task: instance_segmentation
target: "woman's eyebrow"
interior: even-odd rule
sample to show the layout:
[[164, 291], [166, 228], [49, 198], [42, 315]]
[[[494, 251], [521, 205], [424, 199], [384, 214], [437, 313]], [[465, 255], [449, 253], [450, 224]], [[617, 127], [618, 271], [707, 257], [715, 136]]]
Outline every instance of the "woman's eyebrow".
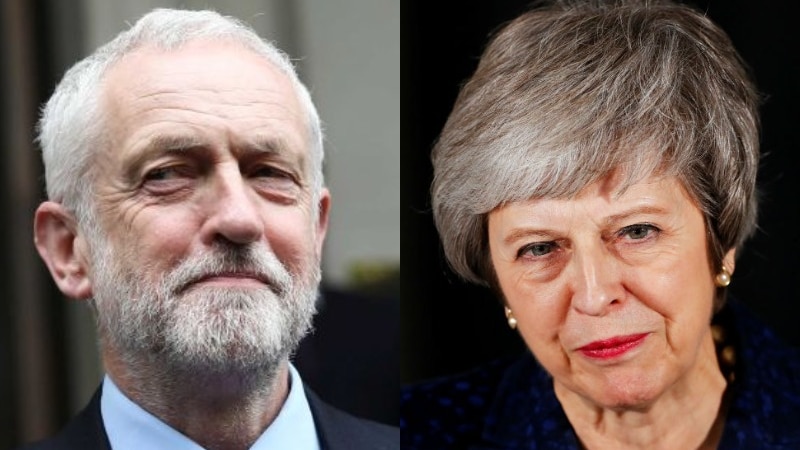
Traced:
[[667, 208], [651, 204], [644, 205], [638, 205], [616, 214], [611, 215], [605, 218], [604, 222], [607, 224], [612, 224], [620, 222], [637, 215], [667, 215], [671, 212]]
[[550, 239], [559, 234], [554, 230], [532, 227], [518, 227], [512, 229], [505, 237], [502, 242], [506, 245], [510, 245], [519, 240], [535, 236], [548, 239]]

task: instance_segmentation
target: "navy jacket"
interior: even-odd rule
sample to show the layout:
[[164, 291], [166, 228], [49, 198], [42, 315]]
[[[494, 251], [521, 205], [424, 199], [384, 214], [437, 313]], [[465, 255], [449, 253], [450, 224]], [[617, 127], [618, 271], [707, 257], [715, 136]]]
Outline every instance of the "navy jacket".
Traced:
[[[577, 438], [554, 393], [552, 379], [528, 352], [520, 358], [500, 360], [461, 375], [435, 380], [404, 388], [401, 397], [401, 448], [409, 450], [492, 449], [565, 450], [580, 449]], [[728, 304], [715, 318], [732, 337], [727, 340], [737, 348], [737, 364], [734, 371], [736, 379], [729, 385], [731, 400], [719, 449], [800, 449], [800, 351], [787, 347], [769, 330], [757, 322], [743, 306], [730, 299]]]
[[[398, 428], [354, 417], [323, 402], [309, 388], [305, 391], [311, 410], [321, 445], [321, 450], [369, 450], [376, 449], [387, 450], [399, 448], [399, 433]], [[86, 408], [75, 417], [60, 433], [52, 438], [24, 448], [24, 450], [111, 450], [102, 420], [100, 409], [100, 390], [98, 389]]]

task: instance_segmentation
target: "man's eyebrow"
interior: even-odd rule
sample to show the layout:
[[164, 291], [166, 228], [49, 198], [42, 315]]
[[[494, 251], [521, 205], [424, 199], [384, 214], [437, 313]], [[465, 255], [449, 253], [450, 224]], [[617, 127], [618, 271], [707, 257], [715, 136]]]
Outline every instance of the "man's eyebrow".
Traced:
[[[152, 159], [161, 155], [186, 152], [192, 150], [200, 150], [211, 151], [212, 144], [196, 136], [175, 134], [161, 134], [148, 139], [126, 163], [126, 168], [125, 172], [128, 179], [133, 180], [137, 178], [143, 165]], [[237, 158], [252, 158], [262, 156], [284, 159], [296, 167], [299, 174], [304, 172], [307, 161], [307, 155], [303, 152], [292, 151], [289, 141], [279, 136], [255, 136], [245, 141], [236, 143], [232, 151]]]
[[143, 162], [155, 155], [187, 151], [191, 149], [204, 148], [209, 144], [201, 140], [196, 137], [188, 135], [159, 135], [153, 137], [140, 147], [130, 165], [134, 167], [138, 163]]
[[308, 159], [308, 151], [293, 151], [289, 141], [279, 136], [265, 136], [256, 136], [240, 144], [234, 151], [241, 157], [252, 157], [262, 155], [279, 158], [292, 164], [301, 173], [305, 172]]
[[273, 136], [256, 136], [255, 138], [249, 139], [240, 146], [236, 151], [248, 154], [255, 153], [263, 153], [279, 155], [287, 155], [291, 154], [289, 143], [284, 138]]
[[157, 135], [147, 140], [126, 163], [126, 168], [125, 172], [128, 179], [135, 179], [138, 175], [139, 169], [149, 160], [159, 155], [171, 153], [178, 153], [199, 148], [206, 148], [208, 144], [194, 136], [186, 135]]

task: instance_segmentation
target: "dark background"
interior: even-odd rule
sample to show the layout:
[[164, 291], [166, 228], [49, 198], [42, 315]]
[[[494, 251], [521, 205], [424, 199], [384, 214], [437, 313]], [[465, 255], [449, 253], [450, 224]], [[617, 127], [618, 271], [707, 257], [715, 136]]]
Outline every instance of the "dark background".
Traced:
[[[447, 268], [432, 220], [428, 193], [431, 179], [430, 150], [447, 117], [462, 82], [472, 74], [490, 32], [527, 9], [529, 1], [479, 2], [472, 7], [426, 6], [420, 1], [402, 0], [401, 206], [402, 210], [402, 329], [403, 333], [402, 382], [407, 383], [467, 369], [490, 359], [519, 351], [524, 347], [516, 333], [509, 330], [497, 300], [488, 290], [464, 283]], [[800, 169], [798, 123], [800, 116], [800, 35], [791, 2], [761, 2], [736, 0], [693, 2], [726, 31], [753, 71], [756, 83], [765, 98], [762, 105], [762, 160], [758, 183], [762, 194], [758, 233], [741, 250], [729, 293], [745, 303], [780, 336], [793, 345], [800, 345], [800, 328], [797, 324], [800, 311], [800, 233], [796, 230], [800, 216]]]

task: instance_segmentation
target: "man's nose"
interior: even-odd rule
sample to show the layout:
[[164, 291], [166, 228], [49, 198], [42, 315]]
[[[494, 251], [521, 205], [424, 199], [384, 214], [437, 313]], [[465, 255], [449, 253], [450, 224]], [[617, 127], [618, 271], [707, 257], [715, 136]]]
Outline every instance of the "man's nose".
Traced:
[[209, 243], [222, 238], [236, 244], [246, 244], [260, 240], [264, 231], [264, 225], [259, 209], [259, 197], [250, 187], [236, 166], [226, 168], [215, 174], [210, 185], [210, 190], [204, 207], [208, 208], [205, 226], [204, 239]]
[[611, 252], [601, 244], [593, 245], [576, 251], [572, 264], [573, 266], [570, 274], [572, 287], [572, 307], [580, 313], [593, 316], [603, 316], [624, 300], [625, 290], [619, 268], [619, 263]]

